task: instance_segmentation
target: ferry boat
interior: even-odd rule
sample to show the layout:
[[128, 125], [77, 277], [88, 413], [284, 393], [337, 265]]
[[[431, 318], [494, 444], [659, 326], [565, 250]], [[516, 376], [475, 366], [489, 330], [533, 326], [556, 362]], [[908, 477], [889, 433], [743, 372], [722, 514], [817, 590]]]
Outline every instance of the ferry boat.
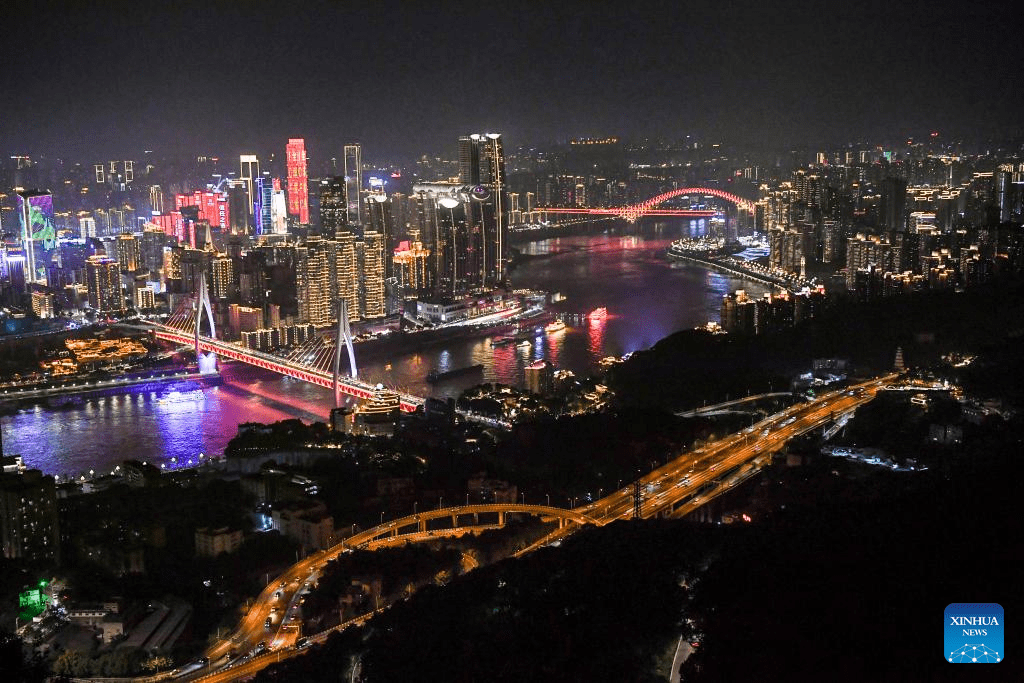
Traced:
[[607, 309], [604, 307], [600, 307], [595, 309], [588, 314], [588, 319], [592, 321], [602, 320], [607, 317]]
[[564, 330], [566, 327], [565, 323], [560, 320], [557, 320], [552, 322], [545, 326], [545, 332], [552, 333]]

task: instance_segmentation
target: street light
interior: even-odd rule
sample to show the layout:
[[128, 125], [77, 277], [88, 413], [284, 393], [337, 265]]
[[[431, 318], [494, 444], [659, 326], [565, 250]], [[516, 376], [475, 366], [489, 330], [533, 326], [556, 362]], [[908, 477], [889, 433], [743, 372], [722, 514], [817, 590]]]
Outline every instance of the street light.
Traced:
[[546, 500], [546, 504], [549, 508], [550, 506], [550, 496], [549, 494], [545, 494]]
[[418, 501], [414, 501], [414, 515], [418, 513], [417, 512]]

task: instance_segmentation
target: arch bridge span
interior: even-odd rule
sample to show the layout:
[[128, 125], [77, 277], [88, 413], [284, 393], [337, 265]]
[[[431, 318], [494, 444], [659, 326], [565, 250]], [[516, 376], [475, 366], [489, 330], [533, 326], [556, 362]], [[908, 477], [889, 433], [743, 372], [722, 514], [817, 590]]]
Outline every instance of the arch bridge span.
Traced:
[[[408, 541], [412, 542], [430, 540], [434, 538], [464, 534], [475, 529], [498, 528], [505, 525], [507, 515], [519, 514], [537, 517], [545, 521], [557, 521], [560, 529], [576, 525], [596, 524], [595, 519], [579, 511], [543, 505], [511, 504], [489, 504], [463, 505], [424, 511], [386, 522], [365, 531], [357, 533], [345, 539], [336, 547], [339, 551], [345, 549], [361, 549]], [[450, 522], [450, 526], [431, 528], [430, 522], [444, 520]], [[480, 516], [487, 516], [481, 521]]]
[[698, 209], [660, 208], [661, 204], [678, 197], [692, 195], [713, 197], [727, 201], [741, 209], [752, 213], [754, 209], [753, 201], [718, 188], [698, 187], [683, 187], [664, 192], [639, 203], [620, 207], [539, 207], [538, 210], [548, 213], [571, 214], [592, 214], [614, 216], [633, 222], [644, 216], [710, 217], [716, 212], [705, 208]]

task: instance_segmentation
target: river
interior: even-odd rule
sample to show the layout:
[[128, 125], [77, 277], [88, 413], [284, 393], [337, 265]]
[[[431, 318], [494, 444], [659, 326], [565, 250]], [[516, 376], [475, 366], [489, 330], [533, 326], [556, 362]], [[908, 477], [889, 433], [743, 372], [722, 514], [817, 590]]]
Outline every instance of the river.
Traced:
[[[673, 332], [718, 320], [722, 296], [740, 287], [757, 296], [765, 287], [693, 265], [669, 261], [664, 254], [671, 240], [701, 231], [698, 222], [679, 221], [645, 224], [628, 234], [609, 233], [544, 240], [519, 245], [526, 257], [510, 276], [514, 286], [560, 292], [565, 298], [552, 308], [559, 313], [585, 313], [599, 307], [607, 308], [609, 317], [598, 323], [570, 324], [564, 332], [533, 334], [531, 347], [491, 346], [488, 338], [450, 340], [416, 353], [375, 354], [363, 360], [357, 355], [360, 377], [421, 395], [456, 396], [464, 389], [482, 381], [522, 384], [525, 365], [547, 358], [555, 367], [586, 375], [595, 369], [600, 358], [644, 349]], [[242, 421], [270, 422], [295, 417], [305, 420], [324, 420], [332, 405], [329, 390], [232, 362], [223, 366], [224, 385], [203, 389], [151, 392], [85, 400], [85, 404], [56, 410], [34, 406], [2, 419], [5, 453], [22, 455], [27, 465], [64, 477], [106, 471], [128, 458], [156, 463], [171, 469], [197, 462], [199, 455], [220, 454]], [[424, 378], [433, 369], [448, 370], [480, 363], [483, 371], [431, 385]]]

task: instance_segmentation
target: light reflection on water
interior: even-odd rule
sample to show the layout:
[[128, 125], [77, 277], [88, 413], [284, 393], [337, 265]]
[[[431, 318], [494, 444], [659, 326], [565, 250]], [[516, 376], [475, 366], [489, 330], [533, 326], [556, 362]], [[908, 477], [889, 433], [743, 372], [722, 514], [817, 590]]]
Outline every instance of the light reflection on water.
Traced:
[[[567, 298], [552, 307], [556, 313], [583, 314], [602, 306], [608, 309], [608, 318], [593, 322], [568, 319], [566, 330], [557, 333], [529, 332], [530, 349], [509, 345], [492, 347], [490, 338], [453, 340], [412, 352], [357, 354], [361, 378], [421, 395], [453, 396], [481, 381], [522, 385], [526, 366], [545, 357], [557, 367], [585, 375], [593, 371], [601, 358], [647, 348], [671, 333], [718, 319], [722, 296], [740, 287], [759, 297], [764, 287], [694, 266], [669, 261], [664, 254], [671, 241], [681, 236], [701, 234], [700, 221], [650, 225], [637, 235], [605, 234], [538, 241], [520, 247], [529, 257], [511, 273], [512, 285], [560, 292]], [[202, 453], [219, 455], [242, 421], [271, 422], [286, 418], [325, 419], [333, 402], [330, 390], [238, 364], [225, 365], [225, 385], [215, 388], [133, 394], [89, 400], [78, 406], [56, 411], [37, 407], [3, 418], [5, 452], [22, 454], [29, 465], [54, 474], [77, 474], [92, 469], [107, 470], [129, 458], [171, 465], [174, 458], [179, 464]], [[472, 373], [431, 385], [424, 378], [433, 369], [444, 371], [476, 364], [484, 365], [482, 373]]]

